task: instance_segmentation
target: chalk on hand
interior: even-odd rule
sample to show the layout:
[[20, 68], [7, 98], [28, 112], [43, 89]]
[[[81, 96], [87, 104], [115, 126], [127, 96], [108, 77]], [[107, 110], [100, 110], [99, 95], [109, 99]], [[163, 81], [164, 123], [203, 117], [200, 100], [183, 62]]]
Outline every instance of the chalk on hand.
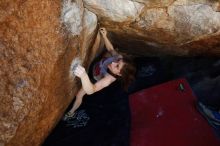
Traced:
[[73, 77], [74, 75], [75, 77], [74, 72], [78, 65], [81, 65], [81, 61], [79, 57], [77, 57], [74, 59], [73, 60], [71, 64], [70, 73]]

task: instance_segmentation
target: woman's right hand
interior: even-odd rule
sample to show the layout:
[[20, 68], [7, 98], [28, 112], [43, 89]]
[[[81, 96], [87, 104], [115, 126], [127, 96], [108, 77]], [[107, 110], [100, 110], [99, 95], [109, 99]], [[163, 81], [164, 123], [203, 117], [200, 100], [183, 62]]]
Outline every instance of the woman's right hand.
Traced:
[[85, 68], [83, 66], [79, 65], [77, 65], [76, 69], [75, 67], [74, 73], [77, 77], [81, 78], [82, 77], [86, 74]]
[[107, 32], [105, 28], [103, 27], [99, 29], [100, 32], [102, 36], [106, 36], [107, 34]]

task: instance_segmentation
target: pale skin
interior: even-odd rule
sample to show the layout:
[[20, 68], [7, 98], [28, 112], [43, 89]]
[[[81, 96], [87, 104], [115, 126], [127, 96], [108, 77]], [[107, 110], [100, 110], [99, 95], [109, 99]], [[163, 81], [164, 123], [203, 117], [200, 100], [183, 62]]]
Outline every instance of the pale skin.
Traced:
[[[84, 95], [87, 94], [89, 95], [99, 91], [108, 86], [116, 80], [116, 78], [109, 74], [105, 75], [102, 79], [96, 82], [95, 84], [91, 83], [91, 82], [86, 72], [84, 67], [80, 65], [78, 65], [74, 71], [74, 74], [81, 79], [82, 86], [80, 90], [78, 92], [76, 96], [76, 99], [71, 109], [68, 113], [70, 114], [68, 115], [74, 115], [75, 111], [78, 109], [82, 102]], [[94, 46], [98, 46], [98, 45], [100, 42], [100, 38], [102, 35], [107, 51], [109, 51], [112, 55], [117, 54], [112, 44], [109, 40], [107, 36], [107, 32], [105, 28], [100, 28], [95, 41]], [[108, 65], [108, 69], [113, 73], [116, 75], [121, 76], [120, 72], [123, 67], [124, 63], [121, 59], [120, 61], [116, 62], [112, 62], [112, 63]]]

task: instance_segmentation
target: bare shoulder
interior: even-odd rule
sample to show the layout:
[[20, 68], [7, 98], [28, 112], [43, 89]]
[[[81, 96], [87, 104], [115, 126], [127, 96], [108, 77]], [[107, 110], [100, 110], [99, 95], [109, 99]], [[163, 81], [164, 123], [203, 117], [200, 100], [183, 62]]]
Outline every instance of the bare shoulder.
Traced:
[[114, 50], [110, 51], [110, 54], [113, 56], [121, 56], [121, 55], [118, 51]]
[[108, 85], [115, 81], [117, 79], [112, 76], [113, 75], [108, 74], [106, 75], [100, 80], [97, 82], [102, 82], [104, 84]]
[[112, 76], [108, 74], [105, 76], [105, 77], [95, 83], [95, 90], [96, 92], [108, 86], [116, 80], [117, 79]]

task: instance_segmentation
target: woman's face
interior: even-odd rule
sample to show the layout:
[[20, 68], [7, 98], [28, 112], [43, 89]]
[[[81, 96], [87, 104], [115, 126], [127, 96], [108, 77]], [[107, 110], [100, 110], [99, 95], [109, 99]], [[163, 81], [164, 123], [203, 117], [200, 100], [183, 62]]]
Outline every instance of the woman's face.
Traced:
[[124, 65], [125, 64], [123, 60], [121, 58], [120, 60], [116, 62], [112, 62], [112, 63], [108, 65], [109, 70], [114, 74], [120, 76], [121, 76], [121, 73], [120, 72]]

